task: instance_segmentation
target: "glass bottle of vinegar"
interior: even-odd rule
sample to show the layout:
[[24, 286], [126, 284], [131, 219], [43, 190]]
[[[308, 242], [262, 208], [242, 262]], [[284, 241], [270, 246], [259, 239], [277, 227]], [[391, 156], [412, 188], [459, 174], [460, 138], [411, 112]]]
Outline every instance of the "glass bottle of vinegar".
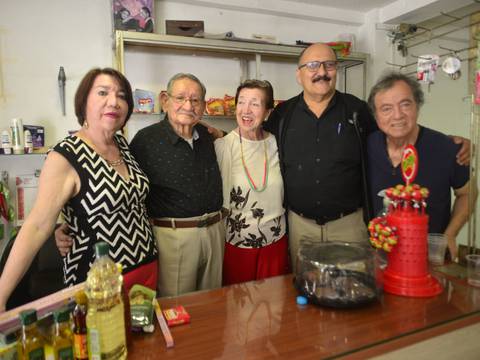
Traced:
[[87, 306], [87, 299], [86, 295], [84, 291], [78, 291], [75, 295], [75, 299], [76, 305], [73, 312], [73, 337], [74, 359], [77, 360], [87, 360], [88, 358], [87, 328], [86, 324]]

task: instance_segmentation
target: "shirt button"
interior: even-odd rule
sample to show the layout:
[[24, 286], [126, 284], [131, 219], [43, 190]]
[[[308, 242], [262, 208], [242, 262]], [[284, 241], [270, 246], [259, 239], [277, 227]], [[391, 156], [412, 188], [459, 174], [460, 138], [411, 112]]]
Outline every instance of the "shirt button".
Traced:
[[320, 141], [319, 137], [318, 139], [317, 137], [316, 142], [319, 143]]
[[320, 180], [318, 179], [315, 181], [317, 185], [320, 184]]
[[316, 162], [319, 163], [321, 161], [320, 158], [316, 158]]
[[320, 201], [316, 201], [316, 205], [319, 206], [321, 202]]

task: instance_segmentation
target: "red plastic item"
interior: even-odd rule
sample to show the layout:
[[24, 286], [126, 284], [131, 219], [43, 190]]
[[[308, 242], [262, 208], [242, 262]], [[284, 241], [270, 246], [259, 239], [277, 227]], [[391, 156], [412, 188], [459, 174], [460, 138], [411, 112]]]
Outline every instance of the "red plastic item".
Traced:
[[388, 255], [388, 265], [384, 272], [384, 291], [392, 294], [411, 297], [429, 297], [437, 295], [441, 293], [443, 289], [438, 280], [431, 276], [428, 271], [427, 243], [428, 227], [428, 215], [398, 209], [387, 215], [387, 223], [391, 226], [397, 228], [398, 243]]

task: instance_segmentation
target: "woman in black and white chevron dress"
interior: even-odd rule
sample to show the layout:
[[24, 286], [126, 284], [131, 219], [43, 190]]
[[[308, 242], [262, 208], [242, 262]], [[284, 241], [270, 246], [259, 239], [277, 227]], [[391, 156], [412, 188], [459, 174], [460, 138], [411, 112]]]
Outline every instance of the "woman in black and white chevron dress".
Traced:
[[0, 311], [4, 311], [6, 302], [42, 245], [53, 231], [58, 215], [62, 212], [74, 242], [71, 250], [64, 258], [64, 272], [66, 286], [84, 281], [91, 264], [94, 260], [94, 244], [99, 241], [106, 241], [110, 247], [109, 255], [114, 261], [122, 264], [126, 289], [137, 283], [156, 289], [158, 267], [156, 246], [147, 216], [144, 202], [149, 189], [148, 179], [130, 154], [126, 140], [116, 132], [124, 127], [133, 110], [133, 101], [131, 87], [127, 79], [114, 69], [92, 69], [82, 80], [75, 95], [75, 112], [82, 128], [56, 145], [47, 157], [40, 176], [37, 199], [28, 217], [20, 230], [0, 279]]

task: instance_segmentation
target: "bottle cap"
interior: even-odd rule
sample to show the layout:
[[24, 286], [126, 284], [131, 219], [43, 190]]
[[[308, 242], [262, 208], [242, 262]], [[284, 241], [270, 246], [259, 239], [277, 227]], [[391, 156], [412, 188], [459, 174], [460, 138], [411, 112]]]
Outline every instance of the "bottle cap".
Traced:
[[107, 243], [102, 241], [95, 244], [95, 254], [97, 258], [108, 255], [109, 249], [109, 247]]
[[296, 301], [298, 305], [306, 305], [308, 302], [306, 297], [302, 296], [297, 296]]
[[19, 314], [22, 325], [26, 326], [36, 322], [37, 320], [37, 313], [35, 309], [28, 309], [20, 312], [20, 314]]
[[88, 303], [87, 297], [84, 291], [82, 290], [81, 290], [75, 293], [75, 302], [80, 305], [84, 305]]
[[53, 314], [54, 316], [54, 321], [58, 323], [63, 322], [67, 322], [70, 318], [70, 310], [66, 307], [62, 307], [62, 308], [55, 310]]

